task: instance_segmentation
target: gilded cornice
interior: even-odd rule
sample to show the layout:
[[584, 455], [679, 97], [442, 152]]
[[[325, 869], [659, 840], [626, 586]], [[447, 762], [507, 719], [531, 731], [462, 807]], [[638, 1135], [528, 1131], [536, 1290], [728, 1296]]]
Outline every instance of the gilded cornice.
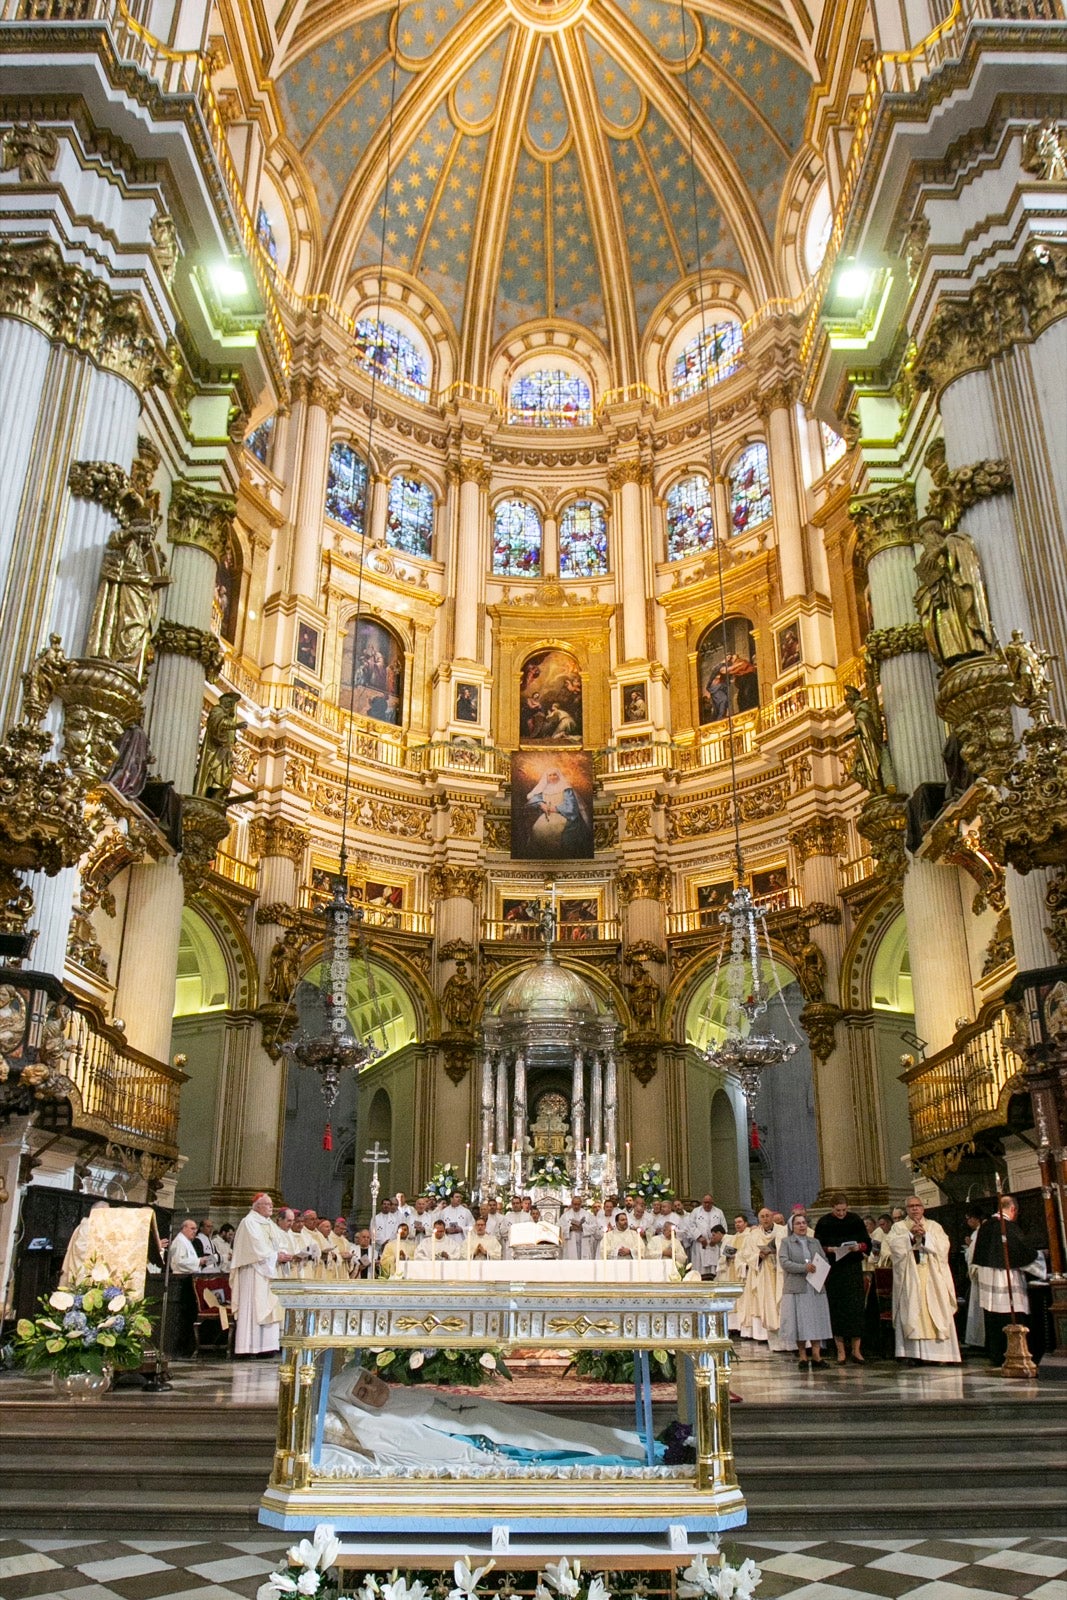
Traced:
[[55, 243], [42, 239], [16, 243], [0, 242], [0, 316], [14, 317], [38, 328], [51, 342], [83, 352], [97, 365], [130, 383], [141, 395], [154, 386], [170, 387], [173, 373], [138, 295], [132, 292], [117, 293], [82, 267], [66, 263]]
[[253, 855], [257, 857], [284, 857], [300, 867], [306, 849], [310, 841], [310, 831], [284, 816], [255, 817], [249, 825], [249, 842]]
[[864, 642], [864, 650], [871, 663], [875, 664], [907, 654], [922, 653], [927, 649], [922, 624], [916, 622], [897, 626], [870, 630]]
[[180, 479], [172, 487], [168, 518], [168, 535], [172, 543], [202, 549], [217, 562], [221, 561], [225, 553], [237, 504], [232, 497], [204, 489]]
[[432, 867], [429, 879], [429, 890], [432, 901], [460, 898], [475, 902], [480, 898], [486, 883], [486, 872], [482, 868], [449, 865]]
[[967, 372], [983, 370], [998, 356], [1037, 337], [1053, 322], [1067, 313], [1067, 242], [1032, 242], [1018, 264], [999, 267], [972, 288], [965, 299], [944, 297], [939, 301], [921, 347], [914, 374], [918, 387], [939, 393]]
[[900, 546], [913, 546], [917, 539], [917, 521], [914, 486], [902, 483], [852, 501], [848, 509], [857, 533], [857, 552], [865, 568], [878, 553]]
[[171, 654], [183, 656], [196, 661], [203, 667], [207, 681], [213, 682], [219, 677], [225, 658], [223, 648], [214, 634], [190, 625], [164, 619], [159, 623], [153, 638], [153, 647], [156, 655]]
[[671, 874], [668, 868], [657, 866], [618, 870], [615, 879], [619, 904], [624, 908], [640, 898], [669, 904], [671, 897]]

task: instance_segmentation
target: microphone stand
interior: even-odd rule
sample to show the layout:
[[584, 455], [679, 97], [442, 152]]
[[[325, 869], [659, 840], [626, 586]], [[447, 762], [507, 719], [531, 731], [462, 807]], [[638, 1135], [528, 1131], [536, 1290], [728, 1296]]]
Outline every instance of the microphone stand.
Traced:
[[154, 1372], [143, 1381], [143, 1393], [158, 1393], [167, 1392], [173, 1389], [173, 1385], [169, 1380], [169, 1369], [163, 1349], [167, 1326], [167, 1318], [171, 1277], [170, 1258], [170, 1242], [164, 1255], [164, 1280], [159, 1325], [156, 1342], [156, 1357]]

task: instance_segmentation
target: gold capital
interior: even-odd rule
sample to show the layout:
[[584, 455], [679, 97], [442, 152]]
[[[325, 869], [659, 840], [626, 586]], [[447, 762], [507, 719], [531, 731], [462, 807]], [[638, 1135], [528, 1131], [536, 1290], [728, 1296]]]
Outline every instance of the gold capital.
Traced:
[[218, 563], [225, 555], [236, 505], [233, 497], [207, 490], [179, 478], [173, 484], [168, 517], [168, 534], [172, 543], [203, 549]]
[[857, 532], [857, 551], [865, 568], [878, 553], [896, 547], [913, 545], [917, 538], [917, 523], [914, 488], [910, 483], [901, 483], [855, 500], [850, 504], [849, 513]]
[[302, 863], [304, 853], [310, 840], [310, 833], [308, 829], [283, 816], [255, 817], [249, 825], [249, 841], [253, 854], [258, 857], [286, 857], [298, 866]]

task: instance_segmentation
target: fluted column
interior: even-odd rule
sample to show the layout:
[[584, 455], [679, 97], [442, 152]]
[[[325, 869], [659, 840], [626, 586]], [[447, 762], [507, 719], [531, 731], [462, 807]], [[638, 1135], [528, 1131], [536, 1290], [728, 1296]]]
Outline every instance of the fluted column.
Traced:
[[487, 1049], [483, 1055], [480, 1100], [480, 1152], [479, 1169], [480, 1183], [483, 1190], [490, 1185], [492, 1178], [489, 1153], [494, 1143], [494, 1101], [495, 1093], [493, 1052]]
[[494, 1146], [501, 1153], [507, 1153], [511, 1147], [508, 1137], [508, 1083], [509, 1077], [507, 1051], [499, 1050], [496, 1061], [495, 1106], [495, 1133]]
[[574, 1054], [572, 1070], [571, 1128], [576, 1161], [583, 1149], [585, 1137], [585, 1101], [584, 1060], [582, 1051], [578, 1049]]
[[127, 1039], [136, 1048], [162, 1061], [168, 1058], [174, 1006], [178, 953], [184, 897], [184, 884], [177, 859], [169, 857], [157, 863], [131, 867], [124, 919], [122, 953], [114, 1004], [114, 1015], [125, 1022]]
[[615, 548], [621, 591], [622, 614], [618, 651], [621, 662], [647, 660], [648, 652], [646, 621], [645, 541], [642, 523], [642, 499], [641, 486], [649, 480], [649, 469], [637, 458], [616, 463], [609, 470], [608, 479], [613, 495], [613, 511], [617, 534]]
[[593, 1058], [591, 1066], [591, 1080], [589, 1130], [589, 1136], [593, 1153], [598, 1155], [603, 1149], [603, 1058], [598, 1052]]
[[640, 941], [649, 941], [666, 950], [666, 909], [670, 898], [671, 882], [669, 868], [649, 865], [619, 870], [616, 877], [617, 891], [623, 917], [625, 942], [627, 946]]
[[367, 533], [370, 544], [385, 541], [387, 528], [389, 489], [389, 477], [375, 473], [370, 481], [370, 488], [367, 523]]
[[330, 450], [332, 422], [340, 404], [340, 393], [316, 377], [308, 384], [298, 493], [296, 497], [293, 518], [293, 543], [290, 583], [291, 594], [309, 599], [317, 609], [321, 604], [320, 558], [327, 470]]
[[520, 1050], [516, 1056], [514, 1064], [512, 1114], [512, 1135], [520, 1154], [520, 1160], [524, 1160], [527, 1119], [527, 1092], [526, 1063], [524, 1054]]
[[490, 469], [481, 459], [461, 457], [457, 469], [460, 487], [457, 526], [457, 544], [454, 635], [454, 661], [480, 662], [481, 656], [478, 622], [486, 564], [484, 529], [488, 526], [486, 499], [490, 482]]
[[[10, 562], [15, 551], [18, 516], [27, 478], [33, 461], [34, 443], [49, 365], [50, 345], [44, 333], [30, 324], [7, 317], [0, 317], [0, 371], [18, 375], [18, 381], [0, 385], [0, 565], [0, 596], [6, 595]], [[4, 605], [0, 610], [0, 621], [4, 618], [8, 608]], [[19, 592], [18, 604], [23, 605], [23, 596]]]
[[618, 1085], [617, 1066], [614, 1049], [610, 1048], [606, 1057], [604, 1083], [604, 1152], [609, 1158], [609, 1162], [617, 1168], [618, 1126]]
[[[869, 642], [881, 664], [880, 673], [886, 724], [898, 792], [905, 798], [921, 781], [944, 782], [942, 753], [945, 731], [935, 711], [932, 663], [925, 649], [914, 606], [916, 525], [914, 492], [906, 484], [866, 498], [851, 507], [859, 535], [858, 549], [868, 571], [874, 632]], [[972, 1017], [974, 1008], [964, 910], [957, 871], [923, 860], [909, 860], [902, 890], [911, 962], [917, 1031], [934, 1051], [952, 1040], [959, 1017]]]
[[762, 392], [757, 401], [759, 413], [766, 426], [775, 531], [777, 538], [783, 601], [806, 594], [808, 588], [804, 561], [804, 520], [798, 490], [798, 458], [794, 439], [793, 416], [794, 399], [792, 387], [788, 382], [781, 382]]

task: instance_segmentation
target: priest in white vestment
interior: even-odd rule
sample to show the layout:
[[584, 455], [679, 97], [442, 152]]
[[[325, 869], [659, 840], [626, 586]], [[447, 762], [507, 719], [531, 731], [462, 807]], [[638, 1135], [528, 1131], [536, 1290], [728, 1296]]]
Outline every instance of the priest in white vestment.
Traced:
[[701, 1276], [710, 1275], [717, 1269], [718, 1257], [718, 1245], [712, 1256], [711, 1230], [716, 1226], [721, 1228], [723, 1236], [727, 1231], [727, 1223], [724, 1213], [715, 1203], [711, 1194], [705, 1194], [700, 1205], [689, 1214], [685, 1226], [685, 1241], [689, 1249], [691, 1264]]
[[585, 1207], [581, 1196], [575, 1193], [570, 1203], [560, 1215], [559, 1223], [563, 1244], [563, 1258], [569, 1260], [582, 1260], [591, 1258], [593, 1246], [594, 1224], [592, 1216]]
[[762, 1208], [758, 1214], [757, 1225], [744, 1232], [738, 1263], [744, 1268], [744, 1289], [738, 1305], [738, 1314], [741, 1327], [751, 1329], [747, 1336], [756, 1342], [767, 1343], [772, 1350], [777, 1348], [776, 1336], [779, 1330], [782, 1281], [778, 1260], [778, 1244], [786, 1234], [785, 1224], [776, 1224], [770, 1208]]
[[636, 1434], [590, 1422], [550, 1416], [532, 1409], [466, 1395], [450, 1395], [430, 1390], [391, 1385], [354, 1362], [330, 1383], [320, 1469], [324, 1475], [350, 1475], [372, 1464], [380, 1469], [422, 1468], [430, 1461], [453, 1471], [489, 1467], [502, 1460], [538, 1463], [644, 1466], [644, 1449]]
[[896, 1337], [895, 1356], [930, 1363], [957, 1363], [961, 1360], [954, 1319], [957, 1301], [949, 1260], [951, 1245], [947, 1233], [935, 1220], [926, 1218], [922, 1201], [913, 1196], [905, 1202], [906, 1218], [894, 1224], [887, 1239], [893, 1268], [893, 1320]]
[[677, 1271], [678, 1279], [684, 1278], [690, 1266], [687, 1254], [672, 1222], [667, 1220], [661, 1233], [656, 1233], [645, 1242], [645, 1255], [647, 1259], [669, 1259]]
[[648, 1209], [644, 1196], [637, 1195], [633, 1200], [629, 1210], [629, 1226], [641, 1234], [643, 1242], [647, 1242], [654, 1232], [655, 1217]]
[[94, 1250], [90, 1238], [91, 1230], [90, 1219], [95, 1213], [106, 1212], [111, 1209], [106, 1201], [98, 1201], [92, 1207], [89, 1213], [77, 1224], [69, 1240], [60, 1272], [59, 1287], [65, 1289], [85, 1281], [90, 1260], [94, 1255], [100, 1260], [99, 1250]]
[[500, 1260], [502, 1256], [502, 1248], [498, 1239], [488, 1231], [487, 1221], [478, 1217], [466, 1239], [462, 1254], [467, 1260]]
[[234, 1238], [231, 1268], [231, 1308], [236, 1318], [234, 1355], [263, 1355], [279, 1350], [281, 1315], [268, 1285], [280, 1266], [290, 1259], [289, 1254], [278, 1249], [279, 1234], [271, 1222], [273, 1207], [270, 1196], [264, 1193], [256, 1197], [249, 1212], [238, 1225]]
[[298, 1211], [291, 1236], [295, 1246], [294, 1275], [302, 1280], [319, 1280], [322, 1276], [323, 1239], [318, 1232], [318, 1218], [315, 1210], [307, 1210], [301, 1215]]
[[383, 1248], [378, 1261], [378, 1272], [383, 1279], [395, 1276], [400, 1262], [412, 1259], [416, 1252], [416, 1241], [411, 1238], [407, 1223], [401, 1223], [394, 1238], [390, 1239]]
[[418, 1242], [415, 1253], [415, 1259], [433, 1261], [441, 1259], [454, 1260], [458, 1258], [461, 1244], [447, 1236], [444, 1220], [440, 1217], [434, 1223], [432, 1233]]
[[474, 1216], [465, 1203], [462, 1195], [456, 1190], [436, 1219], [444, 1222], [446, 1236], [454, 1242], [457, 1246], [461, 1246], [474, 1225]]
[[501, 1241], [505, 1259], [511, 1259], [510, 1234], [513, 1225], [519, 1222], [526, 1221], [527, 1217], [523, 1209], [521, 1197], [516, 1195], [512, 1197], [510, 1210], [502, 1214], [498, 1235]]
[[645, 1251], [643, 1238], [639, 1230], [630, 1226], [630, 1220], [626, 1211], [620, 1209], [615, 1215], [615, 1224], [605, 1235], [599, 1252], [604, 1259], [626, 1259], [639, 1260], [644, 1258]]
[[[723, 1237], [717, 1280], [719, 1284], [743, 1285], [747, 1274], [748, 1264], [742, 1250], [745, 1234], [750, 1230], [747, 1219], [743, 1214], [734, 1218], [734, 1232]], [[728, 1325], [730, 1333], [739, 1332], [744, 1338], [752, 1335], [742, 1326], [740, 1312], [741, 1296], [728, 1315]]]

